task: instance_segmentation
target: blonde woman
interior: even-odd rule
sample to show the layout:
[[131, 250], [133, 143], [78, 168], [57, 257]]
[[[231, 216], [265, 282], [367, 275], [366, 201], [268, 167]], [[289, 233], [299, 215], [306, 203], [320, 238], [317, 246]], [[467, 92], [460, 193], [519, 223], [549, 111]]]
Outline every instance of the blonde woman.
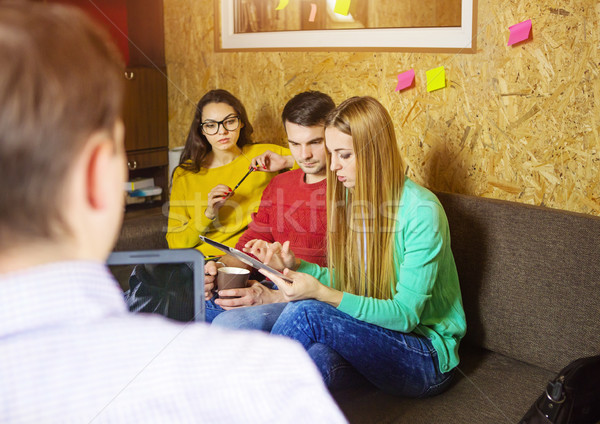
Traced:
[[375, 99], [368, 97], [353, 97], [340, 104], [329, 116], [326, 123], [326, 144], [329, 162], [327, 207], [328, 215], [328, 269], [296, 259], [287, 242], [282, 245], [250, 242], [247, 249], [274, 267], [284, 271], [294, 282], [290, 283], [267, 273], [291, 301], [273, 327], [272, 333], [290, 337], [302, 343], [320, 370], [326, 383], [331, 389], [347, 387], [366, 380], [382, 390], [403, 396], [422, 397], [435, 395], [448, 388], [458, 362], [458, 345], [467, 330], [456, 268], [450, 246], [450, 235], [444, 210], [435, 195], [406, 177], [391, 118], [385, 108]]

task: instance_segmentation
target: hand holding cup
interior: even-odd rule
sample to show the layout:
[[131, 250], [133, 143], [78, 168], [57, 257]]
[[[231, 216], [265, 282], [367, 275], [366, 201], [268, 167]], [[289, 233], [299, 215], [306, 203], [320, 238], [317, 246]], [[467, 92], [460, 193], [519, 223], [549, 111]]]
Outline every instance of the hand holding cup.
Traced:
[[[238, 288], [243, 288], [247, 287], [250, 271], [246, 269], [242, 268], [234, 267], [222, 267], [218, 269], [216, 281], [217, 283], [217, 290], [221, 291], [222, 290]], [[235, 297], [230, 296], [224, 297], [223, 295], [222, 299], [230, 299]]]

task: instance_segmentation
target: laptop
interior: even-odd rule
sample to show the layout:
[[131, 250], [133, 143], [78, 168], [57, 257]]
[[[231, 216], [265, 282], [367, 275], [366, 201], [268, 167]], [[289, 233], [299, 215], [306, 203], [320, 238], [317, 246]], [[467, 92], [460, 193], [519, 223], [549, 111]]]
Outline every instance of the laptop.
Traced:
[[125, 300], [131, 312], [157, 313], [172, 319], [184, 322], [194, 321], [201, 322], [205, 320], [204, 283], [204, 256], [197, 249], [163, 249], [161, 250], [131, 251], [112, 252], [107, 261], [108, 267], [124, 291]]

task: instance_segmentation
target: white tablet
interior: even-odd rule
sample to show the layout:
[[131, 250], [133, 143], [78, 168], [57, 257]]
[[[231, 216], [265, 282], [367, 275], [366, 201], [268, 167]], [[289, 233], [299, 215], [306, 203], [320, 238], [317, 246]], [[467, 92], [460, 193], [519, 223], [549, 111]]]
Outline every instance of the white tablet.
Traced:
[[225, 245], [221, 243], [215, 241], [207, 237], [200, 235], [199, 238], [206, 243], [224, 252], [230, 254], [246, 264], [253, 267], [257, 269], [262, 269], [272, 273], [286, 281], [291, 282], [293, 281], [280, 272], [254, 258], [239, 250]]

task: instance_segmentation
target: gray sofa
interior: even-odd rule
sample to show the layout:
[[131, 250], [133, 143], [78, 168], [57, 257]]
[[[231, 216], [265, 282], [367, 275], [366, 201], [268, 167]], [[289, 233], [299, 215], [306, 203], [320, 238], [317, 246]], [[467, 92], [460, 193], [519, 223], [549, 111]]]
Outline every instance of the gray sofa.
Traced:
[[[515, 203], [447, 193], [437, 193], [446, 211], [450, 224], [452, 246], [458, 269], [468, 325], [467, 335], [461, 345], [461, 359], [454, 385], [444, 394], [428, 399], [403, 399], [388, 395], [372, 388], [350, 389], [333, 394], [351, 423], [516, 423], [545, 387], [548, 380], [565, 365], [576, 358], [600, 353], [600, 218], [592, 216]], [[117, 247], [120, 251], [164, 247], [165, 218], [161, 215], [126, 220]]]

